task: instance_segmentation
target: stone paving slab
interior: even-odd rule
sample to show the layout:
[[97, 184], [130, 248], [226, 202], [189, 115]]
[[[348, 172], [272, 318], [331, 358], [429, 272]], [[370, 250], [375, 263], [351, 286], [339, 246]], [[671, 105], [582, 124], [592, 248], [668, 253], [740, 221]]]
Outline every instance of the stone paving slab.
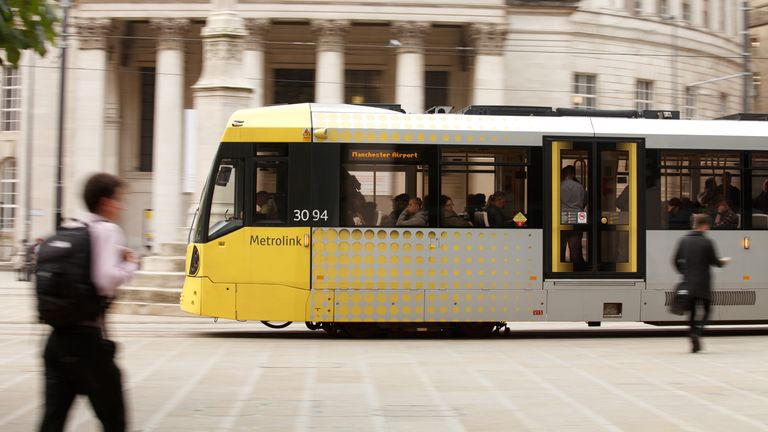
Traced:
[[[680, 328], [658, 328], [636, 323], [618, 323], [590, 329], [583, 323], [512, 324], [511, 336], [479, 340], [416, 337], [369, 340], [333, 339], [295, 324], [284, 331], [270, 330], [259, 324], [218, 321], [193, 317], [109, 316], [110, 332], [120, 346], [117, 359], [124, 373], [132, 431], [515, 431], [768, 431], [768, 328], [716, 329], [704, 339], [704, 353], [690, 354]], [[8, 283], [0, 273], [0, 431], [33, 431], [39, 419], [42, 389], [40, 352], [48, 329], [35, 321], [30, 285]], [[79, 400], [72, 411], [66, 431], [100, 431], [86, 400]]]

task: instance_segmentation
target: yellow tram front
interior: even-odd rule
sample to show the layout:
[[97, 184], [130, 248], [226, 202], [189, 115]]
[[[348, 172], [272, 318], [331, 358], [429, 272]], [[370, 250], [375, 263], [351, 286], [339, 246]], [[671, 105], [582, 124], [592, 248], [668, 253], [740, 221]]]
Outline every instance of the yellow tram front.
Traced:
[[288, 185], [310, 182], [301, 172], [289, 170], [292, 153], [298, 154], [309, 148], [311, 124], [309, 104], [235, 112], [227, 126], [198, 208], [187, 252], [187, 275], [182, 292], [181, 309], [199, 315], [241, 320], [257, 320], [306, 321], [310, 289], [310, 224], [288, 224]]

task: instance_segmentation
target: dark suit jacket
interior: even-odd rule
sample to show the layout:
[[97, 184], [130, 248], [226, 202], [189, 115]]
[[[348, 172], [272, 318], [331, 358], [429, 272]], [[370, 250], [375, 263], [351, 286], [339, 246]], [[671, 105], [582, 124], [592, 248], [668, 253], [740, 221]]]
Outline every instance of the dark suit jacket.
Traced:
[[692, 296], [707, 299], [711, 299], [711, 277], [710, 266], [723, 267], [717, 255], [713, 242], [701, 232], [693, 231], [679, 241], [674, 258], [674, 264], [678, 272], [682, 274]]
[[495, 205], [491, 205], [486, 208], [489, 224], [492, 227], [502, 227], [506, 225], [504, 215], [501, 209]]

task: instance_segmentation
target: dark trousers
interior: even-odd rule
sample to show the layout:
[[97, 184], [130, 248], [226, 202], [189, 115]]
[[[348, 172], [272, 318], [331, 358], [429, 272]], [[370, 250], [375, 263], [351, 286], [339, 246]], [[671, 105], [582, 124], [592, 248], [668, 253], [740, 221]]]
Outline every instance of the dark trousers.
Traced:
[[583, 231], [570, 231], [565, 234], [566, 239], [570, 255], [570, 261], [575, 265], [581, 265], [585, 263], [583, 256], [582, 245]]
[[104, 431], [125, 431], [126, 425], [123, 395], [120, 371], [114, 361], [115, 343], [103, 338], [100, 329], [94, 327], [78, 326], [65, 329], [54, 329], [49, 337], [43, 356], [45, 368], [45, 410], [40, 430], [44, 432], [63, 430], [68, 412], [77, 394], [86, 395], [103, 426]]
[[[711, 300], [704, 298], [691, 296], [690, 302], [690, 317], [689, 321], [690, 327], [690, 334], [692, 339], [697, 339], [702, 336], [704, 327], [706, 324], [710, 313], [711, 305]], [[699, 312], [698, 304], [702, 305], [703, 315], [700, 319], [697, 319]]]

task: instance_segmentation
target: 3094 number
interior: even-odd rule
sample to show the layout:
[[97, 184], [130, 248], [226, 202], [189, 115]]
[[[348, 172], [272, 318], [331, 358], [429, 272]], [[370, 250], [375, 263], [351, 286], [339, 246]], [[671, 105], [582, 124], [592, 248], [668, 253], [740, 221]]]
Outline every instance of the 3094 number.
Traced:
[[293, 221], [328, 221], [328, 214], [327, 210], [321, 210], [315, 209], [311, 210], [305, 209], [293, 209]]

